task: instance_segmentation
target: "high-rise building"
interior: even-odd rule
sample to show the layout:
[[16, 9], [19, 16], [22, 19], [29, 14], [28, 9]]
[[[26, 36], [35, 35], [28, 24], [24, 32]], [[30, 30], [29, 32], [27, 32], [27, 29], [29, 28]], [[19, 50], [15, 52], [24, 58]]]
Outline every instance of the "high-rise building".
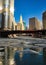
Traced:
[[12, 22], [14, 22], [14, 0], [10, 0], [10, 10], [9, 14], [10, 12], [9, 17], [9, 22], [8, 26], [11, 30], [12, 28]]
[[29, 21], [29, 30], [37, 30], [41, 29], [41, 26], [39, 25], [41, 25], [39, 21], [34, 17], [32, 18], [30, 18]]
[[1, 27], [2, 22], [2, 18], [3, 6], [3, 0], [0, 0], [0, 29]]
[[14, 20], [12, 23], [12, 30], [17, 30], [17, 23], [15, 21], [15, 17]]
[[2, 8], [3, 6], [2, 18], [2, 28], [6, 30], [8, 29], [8, 25], [9, 17], [9, 4], [10, 4], [9, 0], [2, 0], [3, 3]]
[[18, 24], [17, 25], [17, 30], [25, 30], [25, 27], [23, 22], [22, 15], [20, 16], [20, 20]]
[[14, 16], [14, 0], [0, 0], [0, 13], [2, 16], [2, 21], [1, 28], [4, 29], [9, 30], [7, 29], [12, 29], [12, 22], [14, 22], [14, 18], [13, 20]]
[[26, 24], [27, 23], [23, 22], [24, 28], [25, 31], [26, 29]]
[[2, 18], [2, 14], [0, 12], [0, 27], [1, 29]]
[[42, 17], [43, 23], [43, 29], [46, 29], [46, 11], [44, 12], [43, 13]]
[[22, 30], [22, 25], [23, 24], [19, 23], [17, 25], [17, 30]]
[[3, 5], [3, 0], [0, 0], [0, 13], [2, 13]]

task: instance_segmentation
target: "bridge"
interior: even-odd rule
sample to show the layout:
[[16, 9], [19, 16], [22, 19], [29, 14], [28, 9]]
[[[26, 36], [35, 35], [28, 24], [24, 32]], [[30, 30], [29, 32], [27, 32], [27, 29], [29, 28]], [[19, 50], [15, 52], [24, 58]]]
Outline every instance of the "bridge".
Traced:
[[29, 35], [33, 36], [32, 35], [35, 37], [39, 37], [46, 36], [46, 30], [14, 30], [16, 31], [12, 30], [11, 31], [9, 30], [4, 31], [6, 30], [0, 30], [0, 37], [8, 37], [8, 35], [13, 34], [19, 34], [17, 35], [21, 34], [20, 35], [26, 34], [24, 35], [28, 36], [26, 35], [31, 36]]

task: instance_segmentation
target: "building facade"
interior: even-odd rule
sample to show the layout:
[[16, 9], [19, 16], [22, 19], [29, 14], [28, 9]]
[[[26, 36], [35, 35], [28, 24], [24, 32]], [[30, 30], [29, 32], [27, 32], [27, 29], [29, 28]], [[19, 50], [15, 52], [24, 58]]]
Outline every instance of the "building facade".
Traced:
[[14, 0], [0, 0], [0, 13], [2, 16], [1, 24], [1, 28], [5, 30], [12, 30], [12, 24], [14, 21]]
[[26, 29], [26, 24], [27, 23], [23, 22], [24, 28], [25, 31]]
[[0, 12], [0, 27], [1, 29], [2, 18], [2, 14]]
[[1, 15], [0, 20], [0, 26], [2, 30], [25, 30], [25, 23], [23, 23], [22, 16], [21, 14], [19, 23], [17, 23], [15, 22], [14, 13], [14, 0], [0, 0], [0, 17]]
[[19, 23], [17, 25], [17, 30], [22, 30], [22, 25], [23, 24]]
[[14, 21], [14, 0], [10, 0], [10, 10], [9, 14], [10, 12], [9, 16], [10, 16], [9, 20], [10, 24], [9, 22], [9, 28], [12, 29], [12, 24]]
[[2, 25], [2, 18], [3, 6], [3, 0], [0, 0], [0, 29]]
[[29, 21], [29, 30], [40, 30], [41, 28], [41, 26], [39, 25], [41, 25], [39, 21], [34, 17], [32, 18], [30, 18]]
[[43, 29], [45, 29], [46, 31], [46, 10], [44, 13], [43, 11], [42, 17], [43, 25]]
[[17, 30], [25, 30], [25, 26], [23, 22], [22, 16], [21, 14], [19, 23], [17, 23]]

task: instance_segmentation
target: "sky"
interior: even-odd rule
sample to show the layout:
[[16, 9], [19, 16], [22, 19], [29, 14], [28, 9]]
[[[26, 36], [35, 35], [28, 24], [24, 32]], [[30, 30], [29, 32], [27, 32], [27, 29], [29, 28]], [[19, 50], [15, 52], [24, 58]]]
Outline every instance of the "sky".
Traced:
[[19, 22], [20, 16], [21, 14], [23, 18], [24, 23], [25, 21], [26, 23], [27, 27], [29, 23], [29, 18], [36, 17], [41, 23], [42, 19], [42, 14], [45, 10], [46, 12], [46, 0], [15, 0], [14, 5], [14, 14], [16, 22]]

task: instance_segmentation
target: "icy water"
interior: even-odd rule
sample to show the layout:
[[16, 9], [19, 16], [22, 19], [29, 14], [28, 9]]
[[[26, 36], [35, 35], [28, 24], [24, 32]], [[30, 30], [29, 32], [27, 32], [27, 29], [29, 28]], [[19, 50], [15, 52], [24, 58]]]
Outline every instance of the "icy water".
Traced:
[[[22, 57], [20, 59], [20, 51], [16, 51], [14, 59], [16, 63], [16, 65], [46, 65], [46, 61], [44, 59], [43, 52], [42, 51], [37, 54], [38, 53], [33, 53], [27, 50], [22, 52]], [[46, 59], [46, 58], [45, 57], [45, 59]]]
[[[20, 57], [20, 51], [16, 51], [14, 56], [14, 60], [16, 64], [15, 65], [46, 65], [46, 49], [45, 52], [43, 53], [43, 50], [41, 50], [39, 53], [34, 53], [34, 52], [31, 52], [29, 51], [30, 49], [26, 49], [26, 52], [24, 48], [24, 51], [22, 52], [22, 56]], [[15, 47], [23, 47], [23, 45], [20, 43], [24, 41], [25, 43], [24, 47], [26, 47], [27, 48], [28, 45], [30, 47], [30, 44], [33, 44], [38, 42], [40, 46], [42, 46], [42, 47], [46, 47], [46, 39], [42, 39], [42, 40], [41, 39], [37, 39], [37, 38], [34, 39], [34, 38], [29, 38], [29, 37], [19, 37], [14, 39], [9, 39], [8, 37], [7, 39], [0, 39], [0, 46], [4, 46], [5, 47], [5, 46], [13, 46], [14, 47], [15, 46]], [[27, 42], [29, 42], [27, 43]], [[29, 44], [28, 44], [29, 43]]]

